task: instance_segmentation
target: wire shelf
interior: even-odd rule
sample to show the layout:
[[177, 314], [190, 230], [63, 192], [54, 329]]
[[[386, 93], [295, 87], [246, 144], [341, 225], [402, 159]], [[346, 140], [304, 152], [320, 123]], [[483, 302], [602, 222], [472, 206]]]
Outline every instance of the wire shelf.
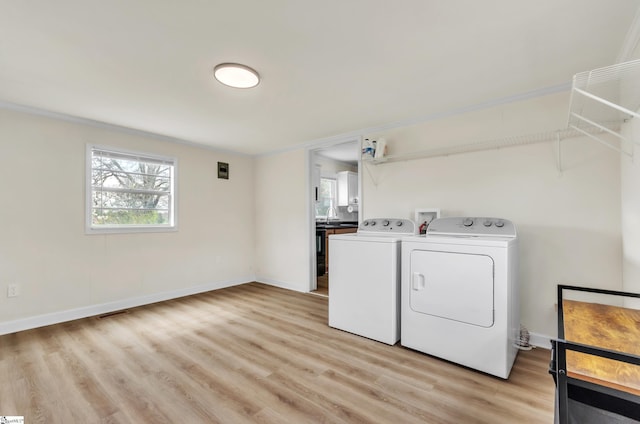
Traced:
[[[640, 59], [576, 74], [573, 79], [567, 128], [551, 131], [487, 140], [471, 143], [448, 146], [400, 154], [393, 154], [380, 158], [363, 158], [364, 163], [373, 165], [418, 159], [444, 156], [544, 142], [554, 141], [559, 142], [566, 139], [586, 136], [618, 152], [632, 156], [633, 148], [625, 149], [600, 136], [608, 133], [630, 144], [639, 144], [632, 140], [628, 140], [619, 132], [623, 123], [635, 117], [640, 119]], [[560, 157], [557, 168], [561, 169]]]
[[[630, 119], [640, 117], [638, 113], [640, 106], [640, 60], [635, 60], [576, 74], [573, 79], [568, 120], [568, 127], [578, 131], [589, 131], [594, 128], [598, 128], [628, 143], [633, 143], [633, 140], [628, 140], [620, 132], [623, 123]], [[595, 140], [623, 153], [628, 153], [599, 137], [595, 136]]]
[[478, 142], [429, 149], [401, 154], [390, 155], [380, 158], [369, 158], [363, 159], [363, 162], [375, 165], [409, 160], [447, 156], [466, 153], [511, 147], [544, 142], [563, 140], [578, 137], [585, 136], [584, 132], [593, 135], [604, 132], [601, 128], [592, 127], [581, 131], [571, 128], [553, 131], [544, 132], [486, 140]]

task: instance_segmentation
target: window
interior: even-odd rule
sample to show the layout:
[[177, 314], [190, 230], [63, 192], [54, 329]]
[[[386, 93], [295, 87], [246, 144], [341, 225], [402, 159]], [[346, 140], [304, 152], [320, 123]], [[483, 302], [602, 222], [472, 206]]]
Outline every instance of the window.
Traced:
[[321, 177], [320, 182], [319, 196], [316, 208], [316, 217], [319, 218], [336, 217], [336, 212], [335, 208], [336, 202], [336, 179], [322, 178]]
[[135, 232], [176, 230], [175, 191], [176, 159], [97, 146], [87, 145], [87, 232]]

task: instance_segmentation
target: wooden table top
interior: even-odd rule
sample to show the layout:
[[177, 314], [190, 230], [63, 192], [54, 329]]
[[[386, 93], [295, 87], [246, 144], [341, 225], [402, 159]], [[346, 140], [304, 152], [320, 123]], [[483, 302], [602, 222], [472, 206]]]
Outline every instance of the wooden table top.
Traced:
[[[636, 355], [640, 355], [640, 310], [626, 308], [608, 305], [567, 300], [563, 300], [563, 311], [565, 340]], [[640, 396], [640, 366], [617, 361], [573, 351], [567, 351], [567, 370], [569, 376], [635, 394]]]

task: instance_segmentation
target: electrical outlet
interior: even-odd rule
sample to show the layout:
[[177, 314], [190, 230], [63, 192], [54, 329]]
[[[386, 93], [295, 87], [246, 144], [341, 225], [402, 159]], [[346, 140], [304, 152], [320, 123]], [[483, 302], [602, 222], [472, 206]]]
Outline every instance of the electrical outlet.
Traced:
[[9, 284], [7, 287], [7, 297], [18, 297], [20, 294], [20, 286], [17, 284]]

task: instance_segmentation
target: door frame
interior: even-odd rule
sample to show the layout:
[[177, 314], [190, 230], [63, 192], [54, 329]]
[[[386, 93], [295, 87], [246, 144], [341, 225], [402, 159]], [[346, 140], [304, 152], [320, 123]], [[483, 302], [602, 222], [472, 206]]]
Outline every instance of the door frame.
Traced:
[[[306, 182], [306, 205], [308, 236], [308, 245], [310, 248], [310, 254], [308, 259], [309, 279], [308, 291], [311, 292], [317, 289], [316, 241], [315, 230], [316, 223], [315, 214], [313, 178], [313, 170], [316, 151], [342, 144], [355, 142], [358, 146], [362, 146], [362, 135], [339, 138], [311, 145], [307, 147], [305, 152]], [[362, 222], [363, 210], [362, 171], [362, 165], [361, 155], [358, 155], [357, 168], [358, 166], [358, 191], [359, 195], [358, 214], [358, 222]]]

